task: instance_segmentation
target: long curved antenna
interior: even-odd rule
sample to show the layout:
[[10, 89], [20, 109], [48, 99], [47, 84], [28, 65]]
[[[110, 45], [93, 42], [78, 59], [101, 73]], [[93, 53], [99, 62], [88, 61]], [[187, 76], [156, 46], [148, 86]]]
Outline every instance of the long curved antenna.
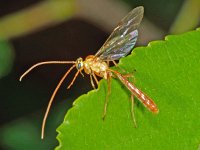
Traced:
[[44, 62], [40, 62], [36, 64], [31, 67], [25, 72], [21, 75], [19, 81], [23, 81], [21, 80], [31, 71], [35, 68], [41, 65], [52, 64], [74, 64], [77, 62], [73, 61], [48, 61]]
[[42, 125], [41, 138], [42, 140], [44, 137], [44, 131], [47, 117], [51, 106], [55, 96], [59, 88], [63, 82], [64, 80], [71, 71], [74, 67], [75, 68], [76, 65], [73, 65], [65, 74], [61, 79], [55, 89], [51, 97], [49, 102], [44, 116]]
[[67, 88], [68, 89], [72, 86], [79, 73], [82, 71], [80, 70], [78, 70], [75, 75], [73, 79]]

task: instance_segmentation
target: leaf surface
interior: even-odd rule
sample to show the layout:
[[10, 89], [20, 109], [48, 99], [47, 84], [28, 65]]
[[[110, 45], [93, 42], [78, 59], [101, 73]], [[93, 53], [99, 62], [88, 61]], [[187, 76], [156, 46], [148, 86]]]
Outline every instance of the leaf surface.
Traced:
[[58, 150], [73, 149], [138, 149], [142, 150], [151, 149], [157, 150], [164, 149], [179, 149], [183, 150], [198, 149], [200, 142], [200, 54], [200, 31], [196, 30], [180, 35], [175, 35], [167, 36], [165, 41], [156, 41], [152, 42], [146, 47], [140, 47], [133, 50], [131, 55], [121, 59], [119, 65], [129, 73], [134, 72], [135, 79], [134, 84], [155, 101], [159, 109], [159, 114], [155, 115], [150, 112], [135, 98], [135, 115], [138, 127], [134, 128], [131, 116], [131, 112], [130, 93], [120, 81], [116, 79], [112, 79], [111, 92], [109, 99], [108, 109], [106, 117], [103, 122], [102, 116], [107, 89], [107, 84], [105, 80], [101, 81], [97, 90], [90, 91], [90, 92], [81, 96], [74, 102], [74, 106], [70, 109], [65, 117], [64, 121], [57, 130], [59, 133], [57, 137], [59, 141], [59, 145], [56, 149]]

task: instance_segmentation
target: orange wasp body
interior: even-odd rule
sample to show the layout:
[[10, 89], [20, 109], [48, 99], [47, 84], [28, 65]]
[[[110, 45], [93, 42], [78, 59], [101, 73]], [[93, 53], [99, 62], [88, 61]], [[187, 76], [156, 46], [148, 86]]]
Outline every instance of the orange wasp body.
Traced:
[[134, 96], [138, 98], [142, 103], [145, 106], [154, 113], [158, 113], [158, 109], [156, 105], [151, 98], [146, 95], [140, 90], [132, 83], [127, 80], [127, 75], [123, 75], [116, 71], [109, 68], [109, 61], [112, 61], [116, 66], [115, 60], [119, 60], [120, 58], [125, 56], [131, 51], [135, 44], [137, 39], [138, 33], [137, 29], [142, 19], [144, 10], [142, 6], [139, 6], [131, 11], [127, 16], [123, 18], [119, 24], [114, 30], [104, 44], [95, 55], [91, 55], [87, 56], [84, 61], [81, 57], [74, 61], [51, 61], [41, 62], [34, 65], [30, 68], [20, 77], [20, 82], [23, 77], [27, 75], [31, 70], [41, 65], [50, 64], [73, 64], [71, 68], [67, 71], [61, 79], [54, 91], [50, 99], [43, 121], [42, 126], [42, 131], [41, 138], [44, 139], [44, 130], [46, 122], [47, 117], [52, 103], [55, 96], [59, 88], [72, 69], [76, 68], [77, 72], [71, 82], [67, 88], [69, 89], [73, 84], [79, 73], [83, 75], [83, 71], [90, 76], [91, 83], [94, 89], [95, 87], [95, 82], [98, 86], [98, 81], [97, 76], [106, 79], [108, 82], [108, 93], [106, 99], [104, 108], [103, 117], [104, 118], [106, 114], [108, 100], [108, 96], [110, 93], [110, 85], [111, 77], [117, 77], [127, 88], [131, 92], [132, 96], [131, 95], [132, 103], [132, 116], [135, 126], [136, 124], [133, 108], [134, 104]]

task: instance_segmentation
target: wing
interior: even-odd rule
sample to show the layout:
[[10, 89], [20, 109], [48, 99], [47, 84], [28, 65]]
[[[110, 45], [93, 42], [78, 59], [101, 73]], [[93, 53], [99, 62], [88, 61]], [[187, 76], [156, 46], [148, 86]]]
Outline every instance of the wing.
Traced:
[[140, 7], [137, 7], [130, 12], [129, 12], [127, 16], [126, 16], [120, 21], [118, 25], [111, 34], [104, 44], [95, 55], [96, 56], [103, 60], [109, 60], [107, 61], [113, 60], [117, 60], [127, 55], [134, 46], [136, 42], [138, 34], [138, 30], [137, 29], [143, 17], [144, 9], [142, 6], [138, 6]]

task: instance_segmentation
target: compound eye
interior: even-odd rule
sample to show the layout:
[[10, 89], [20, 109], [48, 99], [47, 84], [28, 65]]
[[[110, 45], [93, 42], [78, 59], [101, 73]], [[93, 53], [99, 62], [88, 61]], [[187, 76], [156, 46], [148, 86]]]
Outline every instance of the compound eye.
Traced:
[[79, 62], [77, 67], [79, 70], [82, 66], [81, 62], [80, 64]]
[[76, 68], [79, 70], [83, 68], [83, 62], [82, 58], [78, 58], [76, 62]]

